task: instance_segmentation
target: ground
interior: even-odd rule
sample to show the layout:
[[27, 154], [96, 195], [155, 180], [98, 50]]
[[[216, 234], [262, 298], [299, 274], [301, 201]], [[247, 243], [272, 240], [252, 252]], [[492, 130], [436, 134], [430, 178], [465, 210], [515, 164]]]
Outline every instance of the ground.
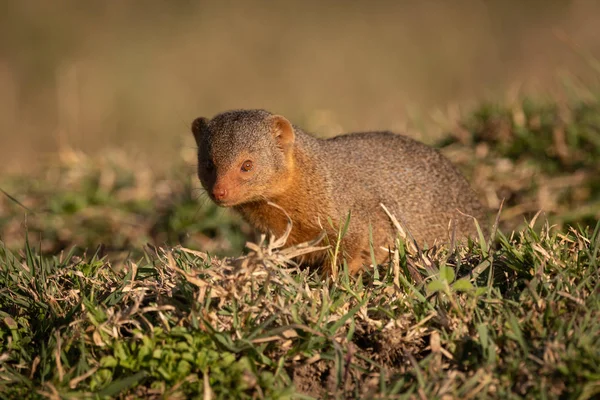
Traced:
[[600, 104], [597, 100], [558, 105], [524, 100], [515, 108], [486, 103], [435, 144], [465, 172], [492, 211], [501, 208], [492, 237], [482, 237], [465, 245], [411, 251], [400, 239], [389, 263], [352, 278], [344, 272], [324, 279], [319, 272], [298, 268], [289, 260], [296, 249], [279, 248], [276, 238], [257, 238], [235, 215], [212, 205], [199, 189], [191, 164], [179, 163], [169, 172], [154, 173], [145, 162], [116, 151], [94, 158], [69, 150], [35, 174], [2, 177], [0, 201], [0, 398], [276, 398], [594, 398], [600, 395]]

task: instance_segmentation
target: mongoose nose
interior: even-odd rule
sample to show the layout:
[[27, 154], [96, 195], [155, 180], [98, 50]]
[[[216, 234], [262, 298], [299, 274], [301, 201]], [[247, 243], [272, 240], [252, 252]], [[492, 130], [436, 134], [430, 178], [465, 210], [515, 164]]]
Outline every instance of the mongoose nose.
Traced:
[[213, 195], [216, 200], [224, 200], [227, 196], [227, 189], [221, 186], [215, 186], [212, 191]]

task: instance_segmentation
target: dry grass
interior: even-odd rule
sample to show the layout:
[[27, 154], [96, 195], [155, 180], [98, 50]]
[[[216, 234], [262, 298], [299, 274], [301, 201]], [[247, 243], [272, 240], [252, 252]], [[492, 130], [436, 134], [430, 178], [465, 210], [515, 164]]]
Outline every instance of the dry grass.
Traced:
[[[0, 248], [3, 262], [0, 335], [7, 340], [0, 347], [0, 386], [4, 396], [54, 397], [185, 398], [199, 394], [205, 398], [450, 398], [504, 398], [508, 397], [591, 398], [598, 393], [600, 320], [598, 296], [599, 224], [594, 232], [555, 233], [546, 225], [540, 232], [529, 229], [508, 238], [500, 235], [500, 246], [492, 251], [476, 246], [448, 251], [429, 252], [418, 259], [398, 247], [391, 266], [353, 281], [344, 272], [334, 281], [286, 267], [296, 249], [278, 249], [274, 241], [250, 245], [251, 251], [242, 258], [218, 261], [204, 253], [179, 247], [150, 250], [140, 261], [128, 261], [124, 270], [116, 272], [107, 259], [73, 257], [71, 253], [48, 259], [37, 258], [28, 246], [21, 256]], [[418, 269], [422, 283], [415, 282], [405, 268], [420, 265], [424, 256], [428, 266]]]

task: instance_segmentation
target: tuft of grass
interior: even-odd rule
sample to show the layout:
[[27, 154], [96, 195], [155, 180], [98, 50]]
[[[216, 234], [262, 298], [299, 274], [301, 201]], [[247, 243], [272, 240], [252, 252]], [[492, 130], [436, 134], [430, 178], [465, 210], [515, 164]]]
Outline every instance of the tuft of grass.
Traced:
[[[406, 398], [418, 396], [425, 398], [464, 397], [592, 398], [600, 393], [600, 360], [600, 223], [593, 229], [572, 229], [564, 234], [546, 225], [540, 230], [529, 228], [507, 237], [499, 232], [499, 246], [490, 250], [473, 243], [450, 253], [443, 249], [427, 249], [419, 256], [398, 248], [392, 266], [379, 271], [378, 280], [371, 273], [353, 280], [341, 272], [336, 280], [321, 280], [318, 274], [298, 270], [287, 262], [298, 251], [310, 252], [312, 248], [281, 249], [268, 242], [252, 245], [247, 256], [218, 260], [205, 253], [180, 247], [146, 250], [145, 255], [117, 271], [108, 259], [94, 255], [79, 257], [71, 253], [50, 257], [40, 256], [30, 242], [16, 254], [0, 244], [0, 393], [2, 398], [50, 396], [65, 398], [189, 398], [197, 395], [213, 398]], [[420, 272], [422, 284], [403, 272], [410, 266]]]

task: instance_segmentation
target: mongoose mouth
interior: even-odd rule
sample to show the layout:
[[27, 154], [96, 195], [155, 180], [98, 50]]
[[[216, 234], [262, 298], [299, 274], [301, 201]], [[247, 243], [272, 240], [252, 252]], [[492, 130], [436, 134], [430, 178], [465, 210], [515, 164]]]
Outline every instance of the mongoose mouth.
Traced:
[[241, 202], [231, 198], [221, 199], [217, 198], [213, 195], [211, 193], [210, 197], [213, 202], [218, 206], [223, 207], [232, 207], [240, 204]]
[[219, 199], [216, 198], [212, 195], [210, 195], [211, 200], [218, 206], [223, 207], [228, 207], [230, 202], [229, 200]]

